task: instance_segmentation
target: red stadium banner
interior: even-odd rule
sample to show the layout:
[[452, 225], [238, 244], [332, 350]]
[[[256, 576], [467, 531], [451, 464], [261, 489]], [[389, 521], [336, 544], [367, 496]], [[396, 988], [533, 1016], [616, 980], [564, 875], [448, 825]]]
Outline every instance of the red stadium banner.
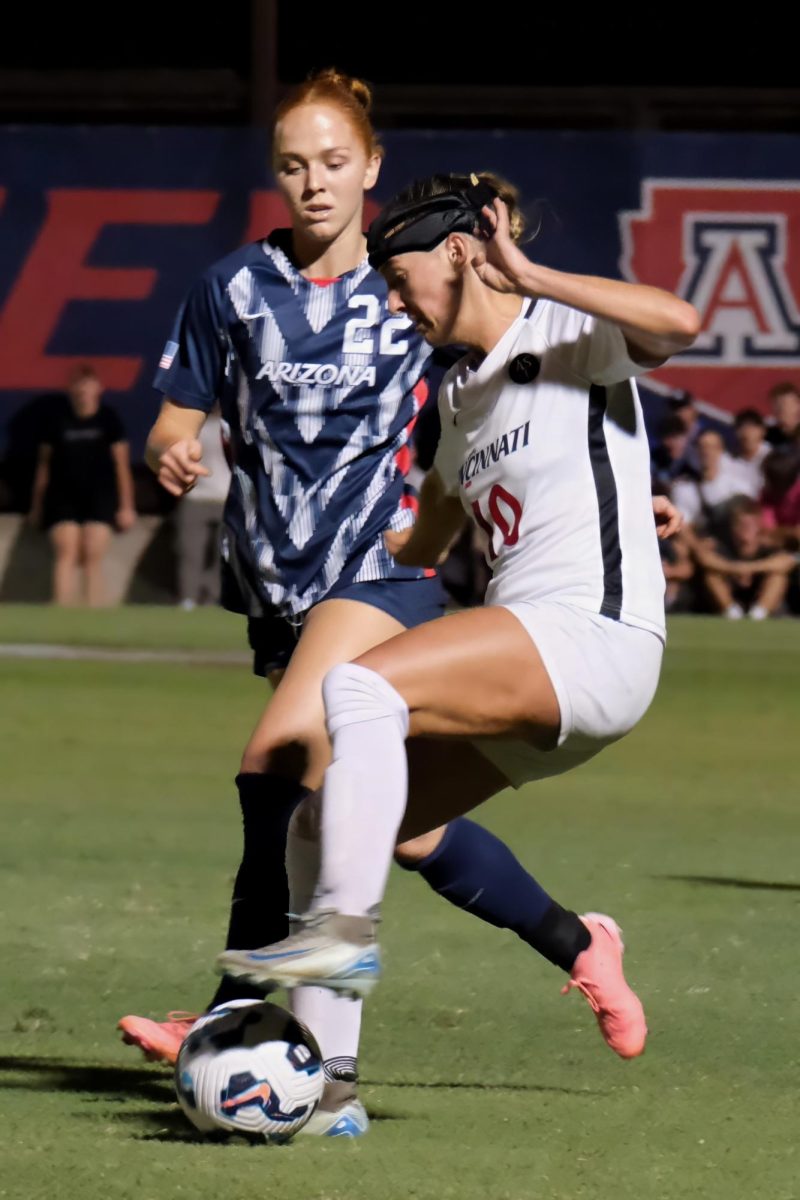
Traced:
[[698, 308], [703, 328], [694, 346], [649, 378], [673, 389], [686, 390], [718, 411], [731, 413], [748, 406], [766, 410], [766, 397], [770, 387], [800, 373], [800, 181], [643, 179], [640, 208], [619, 214], [622, 248], [621, 273], [629, 280], [657, 285], [675, 292]]
[[[767, 393], [775, 383], [800, 376], [800, 136], [658, 135], [506, 132], [406, 131], [386, 134], [387, 155], [376, 190], [368, 196], [367, 222], [400, 186], [433, 172], [493, 169], [519, 186], [535, 236], [526, 242], [526, 253], [547, 265], [574, 272], [620, 277], [670, 288], [695, 304], [703, 318], [702, 332], [696, 346], [641, 382], [646, 415], [659, 419], [665, 393], [687, 390], [723, 421], [745, 406], [768, 410]], [[62, 389], [74, 364], [89, 360], [101, 374], [108, 400], [120, 411], [137, 458], [159, 403], [151, 381], [181, 298], [205, 268], [240, 245], [288, 222], [285, 208], [268, 175], [269, 149], [265, 134], [245, 129], [26, 128], [0, 129], [0, 453], [4, 454], [10, 422], [42, 394]]]

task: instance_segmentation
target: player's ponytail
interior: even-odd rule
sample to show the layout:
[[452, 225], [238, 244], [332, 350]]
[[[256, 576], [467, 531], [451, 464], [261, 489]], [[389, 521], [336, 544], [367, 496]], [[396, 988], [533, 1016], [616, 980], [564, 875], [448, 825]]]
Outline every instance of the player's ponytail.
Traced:
[[276, 112], [274, 127], [291, 111], [299, 106], [313, 104], [327, 104], [337, 107], [348, 117], [356, 131], [368, 156], [383, 154], [383, 149], [379, 143], [370, 116], [372, 101], [372, 92], [368, 84], [361, 79], [350, 76], [331, 67], [315, 73], [302, 83], [292, 88], [279, 105]]

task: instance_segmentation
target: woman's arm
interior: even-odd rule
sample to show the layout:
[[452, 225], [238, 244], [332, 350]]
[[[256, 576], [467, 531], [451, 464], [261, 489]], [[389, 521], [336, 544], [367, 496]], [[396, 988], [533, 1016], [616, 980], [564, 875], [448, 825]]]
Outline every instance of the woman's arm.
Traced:
[[111, 444], [111, 452], [115, 471], [118, 493], [119, 506], [116, 516], [116, 522], [119, 529], [123, 531], [132, 527], [136, 519], [133, 478], [130, 466], [130, 458], [129, 445], [125, 440]]
[[[384, 536], [387, 549], [401, 566], [434, 566], [443, 561], [466, 522], [466, 515], [458, 497], [447, 495], [439, 473], [433, 468], [426, 475], [421, 488], [419, 510], [416, 522], [410, 529], [397, 532], [387, 530]], [[659, 537], [670, 538], [681, 529], [683, 523], [679, 512], [666, 497], [653, 497], [653, 509]]]
[[800, 562], [800, 555], [787, 551], [779, 551], [765, 558], [748, 564], [752, 574], [779, 573], [790, 573]]
[[654, 366], [692, 345], [700, 330], [701, 322], [697, 311], [691, 304], [660, 288], [597, 277], [562, 272], [531, 262], [512, 240], [509, 234], [508, 210], [503, 202], [497, 198], [493, 209], [485, 208], [483, 213], [494, 226], [494, 234], [483, 246], [484, 255], [472, 263], [477, 274], [489, 286], [499, 291], [514, 292], [525, 296], [546, 298], [616, 324], [624, 335], [631, 357], [643, 366]]
[[46, 443], [39, 446], [39, 450], [36, 470], [33, 483], [30, 512], [28, 518], [31, 525], [40, 526], [44, 510], [44, 502], [50, 478], [50, 467], [52, 456], [52, 446]]
[[199, 476], [207, 476], [211, 473], [201, 465], [202, 449], [198, 436], [208, 414], [200, 410], [178, 405], [165, 398], [157, 419], [148, 437], [145, 456], [147, 464], [167, 491], [176, 496], [180, 496], [191, 489]]
[[666, 581], [687, 582], [694, 574], [694, 565], [686, 544], [683, 538], [679, 534], [672, 543], [675, 557], [673, 563], [663, 559], [662, 564]]
[[789, 572], [797, 565], [798, 555], [781, 551], [759, 560], [733, 560], [725, 558], [716, 551], [713, 540], [699, 538], [688, 529], [686, 535], [689, 547], [699, 566], [703, 569], [729, 576], [748, 575], [755, 575], [771, 572]]
[[421, 487], [419, 509], [415, 524], [410, 529], [397, 532], [386, 530], [384, 537], [387, 548], [399, 565], [432, 567], [444, 560], [450, 548], [466, 522], [466, 515], [458, 498], [447, 495], [441, 478], [435, 468], [426, 475]]

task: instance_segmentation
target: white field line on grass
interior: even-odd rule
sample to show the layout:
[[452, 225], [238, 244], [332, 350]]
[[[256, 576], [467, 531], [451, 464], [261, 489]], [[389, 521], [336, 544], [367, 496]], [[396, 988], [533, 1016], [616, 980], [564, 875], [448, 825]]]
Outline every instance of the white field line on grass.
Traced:
[[246, 667], [252, 660], [252, 655], [241, 651], [179, 650], [152, 650], [71, 646], [54, 644], [0, 644], [0, 658], [53, 661], [90, 661], [139, 664], [144, 663], [155, 663]]

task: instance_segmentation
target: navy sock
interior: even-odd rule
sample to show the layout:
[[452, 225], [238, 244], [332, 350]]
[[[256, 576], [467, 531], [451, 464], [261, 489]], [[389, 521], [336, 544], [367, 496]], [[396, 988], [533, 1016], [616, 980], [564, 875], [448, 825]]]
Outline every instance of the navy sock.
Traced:
[[575, 913], [561, 908], [523, 867], [505, 844], [483, 827], [463, 817], [450, 823], [439, 846], [426, 858], [407, 867], [417, 870], [435, 891], [454, 905], [497, 927], [511, 929], [524, 941], [551, 962], [569, 972], [579, 953], [590, 945], [591, 935]]
[[[236, 778], [243, 821], [244, 844], [242, 860], [234, 884], [229, 925], [225, 949], [252, 949], [278, 941], [288, 935], [289, 887], [285, 864], [286, 846], [289, 822], [299, 803], [311, 793], [309, 789], [293, 780], [274, 774], [241, 773]], [[243, 981], [225, 977], [221, 981], [209, 1008], [239, 998], [263, 998], [263, 993]]]

